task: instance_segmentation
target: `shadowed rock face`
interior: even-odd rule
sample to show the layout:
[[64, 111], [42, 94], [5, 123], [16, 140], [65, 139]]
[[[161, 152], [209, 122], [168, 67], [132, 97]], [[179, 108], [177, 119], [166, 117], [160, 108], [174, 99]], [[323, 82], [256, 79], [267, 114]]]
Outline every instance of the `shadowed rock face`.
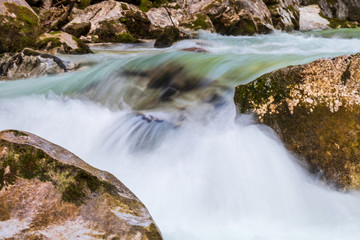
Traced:
[[308, 165], [311, 172], [319, 174], [326, 180], [343, 189], [360, 189], [360, 98], [359, 94], [360, 88], [360, 54], [348, 56], [343, 56], [330, 59], [321, 59], [306, 65], [288, 67], [266, 74], [246, 85], [241, 85], [236, 88], [234, 99], [240, 113], [254, 113], [255, 119], [269, 126], [275, 130], [289, 149], [299, 155]]
[[158, 240], [163, 239], [153, 220], [145, 207], [134, 194], [112, 175], [92, 167], [73, 154], [62, 148], [30, 133], [13, 130], [0, 131], [0, 237], [19, 239], [128, 239]]

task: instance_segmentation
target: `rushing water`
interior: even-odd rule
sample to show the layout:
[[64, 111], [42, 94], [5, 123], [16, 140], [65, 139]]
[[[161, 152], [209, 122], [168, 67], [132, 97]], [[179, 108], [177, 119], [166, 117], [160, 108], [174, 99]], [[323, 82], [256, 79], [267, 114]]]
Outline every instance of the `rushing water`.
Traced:
[[[256, 240], [358, 240], [360, 235], [360, 195], [356, 193], [339, 193], [320, 183], [302, 168], [269, 128], [254, 123], [249, 115], [243, 115], [235, 118], [235, 108], [232, 100], [234, 86], [248, 82], [265, 73], [284, 66], [305, 63], [323, 57], [329, 57], [360, 52], [360, 33], [356, 30], [342, 30], [321, 32], [310, 34], [290, 34], [278, 33], [266, 36], [244, 37], [226, 37], [202, 33], [200, 39], [182, 41], [167, 49], [153, 49], [151, 44], [95, 46], [96, 55], [64, 57], [92, 66], [77, 72], [34, 79], [0, 82], [0, 129], [18, 129], [32, 132], [66, 148], [96, 167], [113, 173], [144, 202], [167, 240], [227, 239]], [[187, 47], [202, 47], [209, 53], [194, 53], [179, 50]]]

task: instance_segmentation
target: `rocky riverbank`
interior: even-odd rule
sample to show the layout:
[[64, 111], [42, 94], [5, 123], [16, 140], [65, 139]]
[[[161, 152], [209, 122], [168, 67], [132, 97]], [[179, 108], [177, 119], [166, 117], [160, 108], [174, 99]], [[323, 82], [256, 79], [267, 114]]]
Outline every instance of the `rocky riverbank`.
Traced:
[[[348, 1], [339, 0], [337, 4], [323, 0], [316, 1], [280, 0], [235, 0], [231, 1], [219, 0], [193, 0], [184, 2], [179, 0], [140, 1], [126, 0], [122, 1], [108, 0], [103, 1], [75, 0], [7, 0], [0, 2], [0, 31], [4, 33], [0, 37], [0, 54], [6, 53], [6, 56], [0, 56], [3, 68], [12, 64], [11, 60], [25, 48], [29, 48], [51, 54], [86, 54], [92, 52], [85, 43], [135, 43], [140, 42], [144, 39], [156, 39], [155, 47], [170, 47], [174, 42], [184, 39], [196, 37], [196, 31], [201, 30], [227, 35], [244, 35], [265, 34], [277, 30], [285, 31], [322, 29], [344, 27], [355, 27], [359, 26], [357, 13], [358, 4]], [[8, 77], [7, 72], [3, 70], [0, 74], [1, 80], [12, 79], [17, 77]], [[51, 69], [42, 71], [42, 74], [59, 72], [60, 71]], [[22, 72], [19, 77], [34, 76], [26, 72]], [[29, 72], [34, 71], [28, 63], [27, 68]], [[34, 69], [38, 68], [38, 64], [33, 64]]]
[[298, 155], [312, 173], [317, 174], [329, 183], [341, 189], [360, 189], [360, 153], [359, 149], [360, 139], [360, 100], [359, 96], [360, 82], [360, 54], [348, 56], [342, 56], [330, 59], [321, 59], [305, 65], [287, 67], [264, 75], [249, 84], [237, 86], [234, 97], [239, 113], [253, 113], [256, 120], [269, 126], [278, 133], [281, 139], [290, 150]]

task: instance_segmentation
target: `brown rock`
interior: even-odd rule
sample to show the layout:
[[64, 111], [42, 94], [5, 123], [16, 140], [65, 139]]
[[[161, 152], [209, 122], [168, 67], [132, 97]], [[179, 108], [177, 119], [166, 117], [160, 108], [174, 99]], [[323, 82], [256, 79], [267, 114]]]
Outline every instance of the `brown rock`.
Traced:
[[323, 178], [331, 183], [335, 183], [337, 187], [345, 189], [360, 189], [360, 98], [359, 94], [360, 88], [360, 54], [348, 56], [342, 56], [330, 59], [321, 59], [305, 65], [287, 67], [262, 76], [250, 84], [237, 86], [234, 99], [240, 113], [254, 113], [255, 119], [271, 127], [278, 133], [285, 144], [290, 150], [298, 154], [308, 165], [311, 172], [321, 174]]
[[153, 240], [162, 239], [161, 235], [149, 213], [145, 207], [134, 194], [112, 175], [92, 167], [73, 154], [62, 148], [30, 133], [13, 130], [0, 131], [0, 238], [27, 239], [72, 239], [76, 238], [97, 239], [132, 239]]

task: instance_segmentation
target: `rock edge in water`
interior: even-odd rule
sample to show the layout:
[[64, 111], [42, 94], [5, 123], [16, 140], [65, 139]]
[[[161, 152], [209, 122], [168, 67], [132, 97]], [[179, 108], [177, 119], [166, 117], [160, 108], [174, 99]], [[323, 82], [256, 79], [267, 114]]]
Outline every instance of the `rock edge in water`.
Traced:
[[360, 98], [359, 94], [360, 86], [360, 53], [349, 56], [344, 56], [328, 59], [320, 59], [308, 64], [296, 66], [290, 66], [264, 75], [249, 84], [237, 86], [235, 92], [234, 100], [239, 113], [253, 113], [256, 120], [269, 126], [277, 132], [287, 148], [298, 155], [305, 162], [312, 173], [319, 174], [322, 178], [340, 189], [360, 189]]
[[161, 234], [145, 206], [140, 201], [130, 190], [111, 174], [92, 167], [70, 152], [31, 133], [14, 130], [0, 131], [0, 238], [29, 239], [69, 239], [76, 238], [97, 239], [134, 239], [153, 240], [162, 239]]

